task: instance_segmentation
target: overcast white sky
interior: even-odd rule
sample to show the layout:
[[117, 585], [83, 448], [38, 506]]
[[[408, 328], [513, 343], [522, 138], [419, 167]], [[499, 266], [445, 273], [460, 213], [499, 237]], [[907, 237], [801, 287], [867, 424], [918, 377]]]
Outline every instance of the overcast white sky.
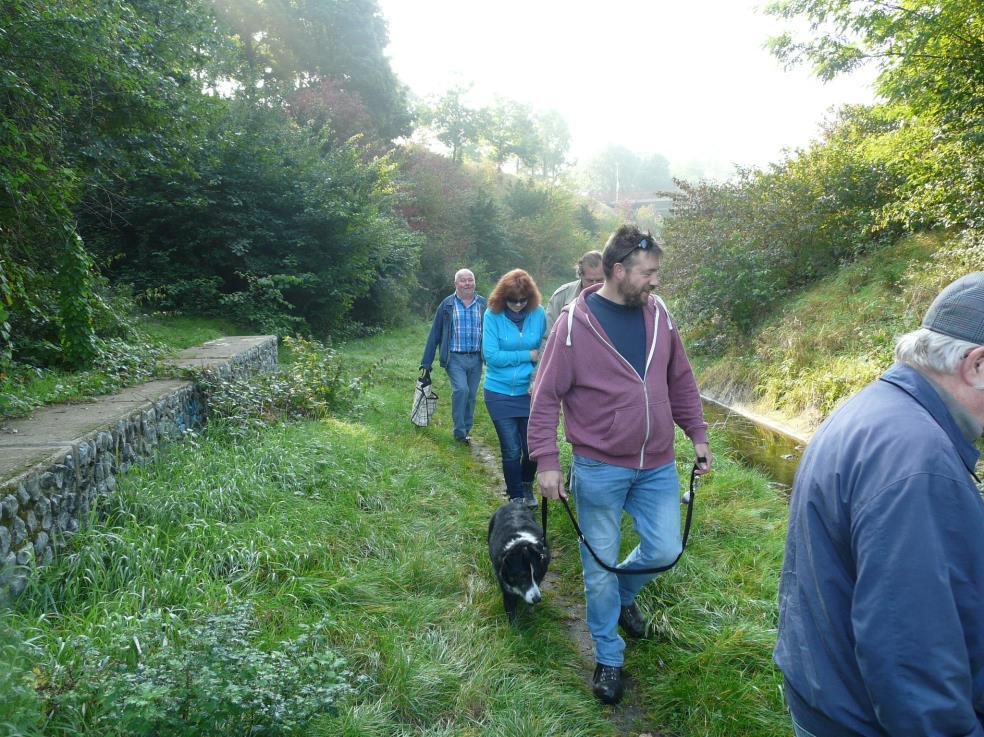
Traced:
[[802, 68], [786, 72], [763, 47], [768, 37], [782, 30], [779, 22], [757, 10], [765, 3], [746, 0], [613, 0], [589, 3], [570, 0], [378, 0], [391, 32], [388, 52], [395, 72], [418, 96], [440, 95], [455, 84], [473, 83], [473, 104], [487, 104], [497, 95], [527, 103], [537, 110], [557, 109], [571, 126], [573, 157], [584, 160], [609, 143], [620, 143], [641, 154], [660, 152], [678, 166], [690, 160], [703, 162], [711, 170], [736, 164], [760, 165], [779, 159], [783, 148], [802, 146], [818, 135], [818, 126], [831, 107], [850, 102], [872, 102], [871, 71], [823, 84]]

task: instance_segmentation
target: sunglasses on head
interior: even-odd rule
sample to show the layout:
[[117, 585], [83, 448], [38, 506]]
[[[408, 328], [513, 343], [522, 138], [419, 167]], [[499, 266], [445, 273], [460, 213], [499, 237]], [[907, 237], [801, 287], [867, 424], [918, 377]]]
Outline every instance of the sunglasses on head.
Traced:
[[652, 236], [647, 234], [640, 239], [637, 244], [631, 247], [621, 258], [617, 259], [614, 263], [621, 263], [636, 250], [648, 250], [656, 248], [656, 244]]

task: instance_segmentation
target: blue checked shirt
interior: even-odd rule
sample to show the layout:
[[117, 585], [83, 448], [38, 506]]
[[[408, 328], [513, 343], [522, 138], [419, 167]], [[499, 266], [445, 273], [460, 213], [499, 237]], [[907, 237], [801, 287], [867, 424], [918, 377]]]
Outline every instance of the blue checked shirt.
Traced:
[[481, 325], [479, 304], [477, 298], [473, 300], [467, 308], [456, 295], [453, 300], [451, 343], [450, 352], [468, 353], [477, 352], [481, 349]]

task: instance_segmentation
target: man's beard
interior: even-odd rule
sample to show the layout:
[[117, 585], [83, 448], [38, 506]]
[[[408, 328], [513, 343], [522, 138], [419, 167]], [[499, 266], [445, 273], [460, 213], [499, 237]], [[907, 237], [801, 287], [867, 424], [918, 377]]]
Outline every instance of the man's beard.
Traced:
[[623, 303], [627, 307], [639, 307], [643, 306], [648, 302], [649, 294], [648, 290], [641, 289], [637, 291], [627, 289], [619, 285], [618, 291]]

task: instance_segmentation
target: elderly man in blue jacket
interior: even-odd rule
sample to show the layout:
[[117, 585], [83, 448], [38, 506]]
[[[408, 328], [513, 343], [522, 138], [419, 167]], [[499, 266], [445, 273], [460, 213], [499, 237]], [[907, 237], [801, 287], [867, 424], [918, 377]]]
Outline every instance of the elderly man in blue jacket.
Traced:
[[454, 439], [465, 444], [470, 443], [470, 433], [473, 423], [477, 392], [482, 373], [482, 332], [484, 313], [487, 305], [485, 297], [476, 294], [476, 281], [472, 270], [463, 267], [454, 274], [454, 292], [443, 300], [437, 308], [421, 361], [420, 368], [430, 373], [435, 355], [438, 351], [440, 365], [447, 371], [451, 387], [451, 405]]
[[984, 737], [984, 505], [973, 474], [979, 454], [974, 444], [984, 429], [984, 272], [974, 272], [952, 283], [933, 301], [920, 328], [897, 339], [895, 364], [876, 381], [842, 404], [819, 429], [805, 452], [794, 483], [780, 591], [779, 635], [773, 657], [785, 676], [786, 695], [795, 733], [801, 737], [892, 737], [921, 736]]

